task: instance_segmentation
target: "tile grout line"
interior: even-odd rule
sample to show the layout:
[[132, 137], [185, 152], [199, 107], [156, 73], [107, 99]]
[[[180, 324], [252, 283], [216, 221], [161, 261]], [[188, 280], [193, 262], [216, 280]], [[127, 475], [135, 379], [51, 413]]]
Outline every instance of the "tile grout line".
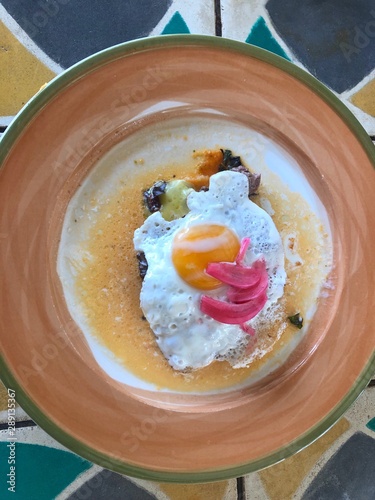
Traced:
[[[222, 37], [222, 28], [221, 5], [221, 0], [214, 0], [215, 27], [215, 36]], [[237, 500], [246, 500], [245, 477], [241, 476], [236, 478], [236, 482]]]
[[222, 27], [221, 8], [221, 0], [214, 0], [214, 4], [215, 22], [215, 36], [221, 37], [222, 35]]
[[[222, 37], [222, 28], [221, 5], [221, 0], [214, 0], [215, 27], [215, 36]], [[241, 476], [236, 478], [236, 482], [237, 500], [246, 500], [245, 477]]]
[[[38, 425], [32, 420], [25, 420], [23, 421], [17, 421], [15, 422], [15, 426], [16, 428], [31, 427], [35, 427]], [[9, 428], [8, 423], [0, 423], [0, 430], [4, 430]]]
[[245, 481], [245, 477], [241, 476], [241, 477], [236, 478], [237, 486], [237, 500], [246, 500], [246, 494]]

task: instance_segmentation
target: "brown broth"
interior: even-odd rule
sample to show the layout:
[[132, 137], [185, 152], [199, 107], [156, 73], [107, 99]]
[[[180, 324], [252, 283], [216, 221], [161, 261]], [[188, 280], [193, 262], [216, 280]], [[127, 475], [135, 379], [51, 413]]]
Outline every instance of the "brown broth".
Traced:
[[[205, 391], [226, 388], [243, 382], [272, 358], [279, 349], [295, 336], [298, 330], [287, 321], [287, 316], [298, 312], [304, 317], [316, 300], [324, 275], [324, 246], [318, 242], [329, 242], [320, 222], [300, 194], [290, 192], [275, 174], [270, 174], [267, 186], [261, 185], [258, 196], [253, 197], [253, 201], [259, 204], [262, 198], [269, 200], [275, 213], [272, 218], [280, 234], [293, 233], [298, 234], [298, 253], [304, 264], [293, 266], [286, 260], [287, 283], [281, 301], [279, 318], [258, 333], [257, 345], [262, 351], [246, 368], [235, 369], [227, 362], [214, 362], [207, 367], [186, 374], [173, 370], [158, 348], [154, 335], [143, 315], [139, 303], [141, 284], [133, 244], [133, 232], [144, 222], [144, 211], [141, 192], [159, 179], [183, 178], [193, 175], [196, 167], [193, 160], [190, 166], [171, 165], [155, 170], [155, 176], [150, 179], [150, 172], [142, 168], [142, 160], [136, 162], [132, 178], [123, 181], [116, 194], [102, 206], [98, 220], [92, 228], [85, 248], [92, 257], [78, 273], [76, 283], [76, 291], [81, 301], [92, 334], [112, 352], [123, 366], [140, 378], [162, 388], [183, 391]], [[96, 205], [96, 200], [92, 198], [91, 203]]]

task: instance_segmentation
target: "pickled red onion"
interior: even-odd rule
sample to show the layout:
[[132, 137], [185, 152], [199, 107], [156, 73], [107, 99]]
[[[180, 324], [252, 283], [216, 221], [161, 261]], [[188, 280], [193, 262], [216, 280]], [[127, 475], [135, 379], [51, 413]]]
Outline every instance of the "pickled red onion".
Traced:
[[202, 312], [208, 315], [217, 321], [227, 324], [237, 324], [241, 326], [242, 330], [250, 335], [254, 335], [256, 331], [250, 326], [245, 323], [255, 317], [263, 308], [267, 301], [268, 275], [264, 259], [259, 259], [250, 266], [243, 265], [243, 262], [246, 252], [250, 244], [250, 238], [244, 238], [241, 243], [241, 246], [234, 263], [224, 262], [210, 263], [206, 269], [207, 274], [219, 280], [224, 284], [230, 285], [227, 292], [227, 302], [215, 299], [209, 296], [203, 295], [200, 302], [200, 308]]
[[204, 313], [210, 316], [217, 321], [227, 324], [242, 324], [256, 316], [264, 306], [267, 300], [267, 293], [263, 293], [252, 300], [242, 303], [237, 304], [221, 301], [205, 295], [201, 297], [200, 309]]

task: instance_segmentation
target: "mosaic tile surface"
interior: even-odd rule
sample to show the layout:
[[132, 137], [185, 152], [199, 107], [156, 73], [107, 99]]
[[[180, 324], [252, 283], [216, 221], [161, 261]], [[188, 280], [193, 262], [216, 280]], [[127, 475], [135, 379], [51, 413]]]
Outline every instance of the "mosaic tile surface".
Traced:
[[226, 37], [260, 46], [290, 60], [311, 73], [334, 91], [357, 117], [370, 134], [375, 134], [374, 87], [375, 83], [375, 6], [371, 0], [330, 0], [323, 3], [318, 0], [288, 0], [281, 2], [277, 0], [227, 0], [215, 1], [221, 20], [215, 19], [214, 0], [143, 0], [142, 6], [135, 0], [103, 2], [97, 0], [77, 2], [73, 0], [41, 0], [37, 3], [32, 0], [2, 0], [0, 7], [0, 37], [2, 45], [0, 49], [0, 71], [9, 77], [0, 79], [0, 125], [7, 125], [12, 117], [22, 106], [43, 84], [65, 68], [94, 52], [118, 43], [149, 35], [184, 33], [221, 34]]
[[366, 0], [358, 0], [354, 2], [307, 0], [288, 0], [281, 2], [277, 0], [269, 0], [266, 4], [271, 20], [276, 30], [300, 62], [317, 78], [334, 90], [340, 93], [355, 86], [375, 68], [374, 38], [375, 34], [375, 10], [371, 10], [371, 3]]
[[[145, 0], [141, 3], [135, 0], [103, 2], [82, 0], [2, 0], [0, 7], [0, 126], [6, 126], [22, 106], [46, 82], [75, 62], [96, 51], [114, 44], [145, 36], [178, 33], [198, 33], [223, 36], [265, 48], [307, 70], [332, 89], [357, 117], [370, 134], [375, 134], [375, 5], [372, 0], [341, 1], [295, 0], [277, 1], [273, 0]], [[0, 385], [0, 498], [33, 499], [156, 499], [171, 500], [304, 500], [375, 499], [375, 387], [368, 387], [347, 414], [320, 439], [296, 455], [272, 467], [241, 479], [202, 485], [184, 485], [160, 484], [128, 478], [101, 468], [71, 453], [36, 426], [19, 406], [14, 409], [17, 426], [14, 436], [9, 436], [7, 423], [8, 413], [8, 392]], [[8, 461], [11, 453], [10, 438], [15, 439], [16, 467], [16, 492], [9, 491], [11, 476]]]
[[[221, 0], [222, 8], [223, 36], [254, 44], [287, 58], [316, 77], [331, 89], [348, 107], [370, 134], [375, 134], [374, 106], [375, 58], [375, 5], [371, 0], [351, 1], [329, 0], [325, 2], [317, 0], [282, 0], [255, 1]], [[361, 92], [367, 84], [367, 92]]]
[[368, 477], [375, 478], [375, 440], [361, 432], [357, 432], [349, 438], [341, 448], [333, 455], [325, 466], [314, 479], [303, 496], [301, 500], [317, 500], [321, 498], [355, 498], [358, 500], [366, 500], [370, 498], [375, 498], [375, 483], [368, 481]]
[[[374, 495], [362, 496], [373, 492], [375, 487], [375, 476], [372, 470], [374, 463], [373, 447], [375, 443], [375, 432], [371, 430], [372, 423], [375, 410], [375, 387], [368, 387], [344, 416], [328, 431], [316, 441], [302, 451], [278, 464], [255, 474], [246, 475], [246, 500], [304, 500], [373, 499]], [[357, 472], [357, 468], [361, 468], [361, 472]], [[358, 465], [363, 461], [363, 466]]]
[[236, 480], [224, 481], [200, 485], [182, 484], [176, 485], [172, 484], [156, 483], [126, 477], [95, 465], [75, 455], [54, 440], [36, 425], [32, 427], [20, 427], [12, 437], [15, 441], [15, 452], [16, 482], [15, 493], [7, 490], [13, 486], [7, 483], [11, 464], [7, 464], [11, 452], [9, 446], [9, 437], [7, 429], [0, 430], [0, 499], [14, 498], [21, 500], [48, 500], [56, 498], [58, 500], [114, 499], [123, 500], [149, 500], [153, 499], [166, 500], [237, 500]]
[[263, 17], [259, 17], [253, 26], [248, 36], [245, 41], [247, 43], [263, 48], [289, 60], [290, 60], [286, 54], [284, 50], [280, 45], [275, 39], [272, 33], [268, 27], [264, 18]]
[[77, 61], [109, 46], [148, 35], [151, 31], [161, 20], [172, 3], [172, 0], [142, 0], [142, 9], [136, 7], [140, 3], [136, 0], [128, 0], [124, 2], [103, 2], [99, 0], [93, 0], [89, 2], [78, 2], [66, 0], [50, 2], [44, 1], [35, 3], [28, 0], [3, 0], [2, 4], [7, 11], [25, 32], [45, 54], [64, 68], [68, 67]]

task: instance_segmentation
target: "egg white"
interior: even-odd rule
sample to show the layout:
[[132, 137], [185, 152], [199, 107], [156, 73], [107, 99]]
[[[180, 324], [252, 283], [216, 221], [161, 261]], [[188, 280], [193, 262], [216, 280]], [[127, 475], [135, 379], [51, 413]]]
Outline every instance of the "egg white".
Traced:
[[[172, 221], [165, 221], [160, 212], [154, 212], [134, 234], [134, 247], [136, 251], [144, 251], [148, 264], [148, 270], [143, 282], [140, 297], [141, 308], [155, 335], [158, 345], [171, 366], [176, 370], [197, 369], [208, 365], [215, 360], [228, 360], [234, 367], [243, 354], [249, 341], [249, 336], [237, 325], [227, 325], [214, 320], [200, 311], [199, 305], [202, 292], [221, 300], [225, 300], [225, 287], [210, 291], [204, 291], [194, 288], [185, 282], [177, 273], [172, 262], [172, 247], [174, 237], [179, 230], [199, 224], [218, 224], [230, 228], [239, 238], [250, 237], [251, 245], [245, 256], [244, 263], [249, 265], [261, 256], [265, 259], [269, 276], [268, 301], [265, 307], [258, 316], [264, 314], [272, 315], [272, 307], [283, 294], [286, 277], [284, 266], [284, 254], [281, 238], [270, 216], [262, 209], [248, 199], [248, 181], [245, 175], [236, 172], [224, 171], [211, 176], [209, 191], [191, 192], [187, 200], [189, 213], [183, 218]], [[256, 317], [249, 324], [256, 324]]]

